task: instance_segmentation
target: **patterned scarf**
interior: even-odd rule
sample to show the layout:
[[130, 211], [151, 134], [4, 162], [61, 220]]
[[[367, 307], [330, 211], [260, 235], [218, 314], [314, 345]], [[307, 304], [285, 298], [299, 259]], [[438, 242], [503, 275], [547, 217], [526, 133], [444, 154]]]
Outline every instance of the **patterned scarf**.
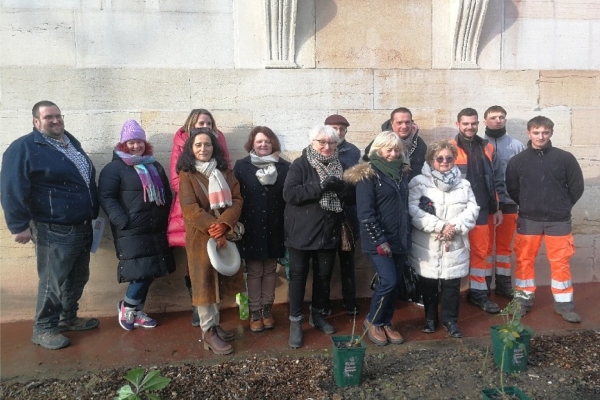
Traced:
[[157, 170], [153, 164], [155, 161], [154, 157], [150, 155], [144, 156], [138, 156], [116, 150], [115, 152], [127, 166], [133, 166], [141, 181], [144, 192], [144, 202], [154, 202], [158, 205], [161, 206], [165, 204], [165, 189], [163, 183]]
[[433, 182], [437, 188], [445, 192], [449, 191], [458, 184], [461, 180], [461, 174], [459, 168], [455, 165], [452, 169], [443, 173], [434, 169], [430, 167]]
[[276, 182], [278, 175], [277, 169], [275, 165], [279, 160], [279, 152], [275, 152], [269, 155], [265, 156], [260, 156], [256, 155], [255, 150], [250, 150], [251, 163], [258, 168], [256, 176], [261, 185], [272, 185]]
[[[308, 162], [316, 171], [319, 177], [322, 188], [323, 181], [329, 176], [334, 176], [342, 179], [343, 169], [338, 157], [338, 152], [337, 148], [331, 156], [326, 157], [317, 152], [310, 144], [306, 150], [306, 154]], [[325, 210], [336, 212], [342, 212], [342, 206], [338, 196], [335, 192], [329, 191], [325, 191], [320, 200], [321, 207]]]
[[225, 208], [232, 205], [232, 196], [230, 188], [222, 173], [217, 168], [217, 161], [212, 157], [211, 160], [207, 162], [197, 161], [195, 163], [196, 170], [208, 178], [209, 182], [208, 188], [210, 208], [213, 209], [218, 209]]

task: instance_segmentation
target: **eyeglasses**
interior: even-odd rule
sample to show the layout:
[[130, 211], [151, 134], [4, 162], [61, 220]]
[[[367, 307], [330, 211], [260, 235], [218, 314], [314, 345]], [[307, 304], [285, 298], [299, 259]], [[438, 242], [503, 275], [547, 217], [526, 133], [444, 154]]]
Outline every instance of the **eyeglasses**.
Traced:
[[55, 115], [46, 115], [40, 118], [41, 119], [45, 121], [54, 120], [54, 119], [61, 120], [64, 118], [64, 115], [61, 115], [57, 114]]
[[[454, 157], [452, 156], [446, 156], [445, 159], [446, 163], [450, 163], [454, 162]], [[444, 162], [444, 158], [443, 156], [439, 156], [435, 158], [435, 161], [438, 163], [442, 163]]]
[[314, 141], [318, 142], [318, 143], [320, 147], [324, 147], [327, 145], [330, 147], [335, 147], [337, 144], [337, 142], [332, 141], [320, 140], [314, 139]]

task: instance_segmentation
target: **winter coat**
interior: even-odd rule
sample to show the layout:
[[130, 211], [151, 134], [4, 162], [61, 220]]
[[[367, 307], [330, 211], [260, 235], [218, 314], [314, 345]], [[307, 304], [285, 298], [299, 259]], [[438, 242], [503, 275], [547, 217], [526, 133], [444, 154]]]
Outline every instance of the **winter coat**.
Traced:
[[241, 195], [244, 201], [240, 220], [245, 226], [245, 232], [241, 240], [236, 243], [243, 259], [250, 260], [261, 260], [279, 258], [283, 257], [285, 252], [284, 241], [284, 218], [285, 202], [283, 198], [283, 187], [290, 166], [289, 162], [281, 158], [275, 165], [277, 172], [277, 181], [272, 185], [261, 185], [256, 176], [257, 167], [252, 164], [250, 156], [237, 161], [234, 167], [235, 176], [239, 183]]
[[97, 218], [99, 209], [94, 167], [79, 143], [72, 135], [65, 131], [73, 147], [87, 158], [90, 169], [90, 180], [89, 187], [74, 163], [47, 141], [39, 131], [35, 130], [30, 133], [17, 139], [8, 147], [3, 156], [1, 174], [1, 201], [8, 228], [13, 235], [28, 229], [31, 219], [37, 222], [70, 225], [78, 224]]
[[401, 182], [397, 183], [380, 171], [370, 163], [362, 163], [344, 172], [344, 180], [356, 186], [356, 192], [357, 214], [360, 226], [360, 233], [362, 252], [369, 254], [377, 254], [377, 247], [386, 242], [390, 245], [393, 253], [398, 254], [407, 254], [411, 246], [410, 229], [410, 220], [407, 208], [408, 204], [408, 184], [404, 174]]
[[153, 202], [144, 202], [144, 190], [139, 176], [134, 167], [124, 163], [118, 155], [114, 154], [113, 160], [102, 169], [99, 178], [99, 195], [101, 207], [109, 218], [117, 257], [119, 261], [117, 274], [118, 282], [127, 282], [135, 280], [165, 276], [175, 271], [175, 261], [167, 241], [166, 233], [169, 213], [172, 197], [167, 176], [162, 166], [157, 162], [153, 163], [162, 181], [164, 187], [166, 204], [160, 206]]
[[[193, 296], [192, 301], [193, 306], [205, 306], [219, 302], [219, 298], [225, 293], [232, 295], [245, 290], [242, 270], [230, 277], [219, 275], [211, 265], [207, 250], [207, 243], [210, 236], [208, 232], [209, 226], [214, 223], [224, 223], [230, 227], [234, 227], [240, 216], [243, 202], [241, 197], [239, 185], [231, 169], [222, 172], [231, 190], [232, 200], [232, 206], [220, 210], [220, 217], [216, 219], [214, 212], [210, 210], [210, 203], [199, 184], [196, 177], [208, 188], [208, 179], [202, 173], [180, 172], [179, 177], [179, 193], [186, 231], [186, 249]], [[218, 296], [216, 276], [218, 276]]]
[[[322, 209], [319, 202], [323, 194], [318, 173], [310, 164], [307, 158], [305, 149], [302, 153], [291, 165], [284, 184], [283, 196], [286, 203], [284, 214], [285, 246], [300, 250], [314, 250], [337, 249], [341, 241], [341, 223], [344, 216], [343, 212], [338, 213]], [[353, 197], [354, 191], [347, 187], [339, 196], [343, 204], [345, 200], [354, 203]], [[346, 167], [342, 162], [342, 168]]]
[[[515, 155], [525, 150], [525, 146], [518, 140], [506, 134], [496, 138], [484, 135], [484, 139], [488, 141], [494, 148], [499, 162], [499, 168], [503, 175], [505, 174], [508, 162]], [[512, 209], [516, 208], [516, 204], [508, 195], [503, 199], [501, 199], [501, 208], [504, 213], [507, 207]], [[511, 212], [515, 213], [516, 211]]]
[[519, 217], [535, 221], [561, 222], [571, 220], [571, 209], [584, 193], [584, 181], [582, 171], [575, 157], [570, 153], [554, 147], [550, 144], [543, 149], [538, 150], [531, 147], [531, 142], [528, 142], [526, 150], [513, 157], [509, 162], [507, 167], [506, 176], [508, 191], [511, 197], [519, 206]]
[[487, 201], [483, 204], [478, 204], [481, 209], [487, 209], [489, 214], [495, 213], [499, 208], [499, 203], [507, 201], [507, 195], [504, 177], [504, 173], [501, 169], [499, 160], [493, 146], [486, 140], [478, 136], [474, 136], [472, 146], [479, 146], [483, 154], [484, 168], [484, 176], [480, 177], [476, 176], [472, 177], [468, 175], [468, 152], [463, 146], [458, 134], [455, 138], [449, 141], [456, 146], [458, 153], [455, 164], [460, 170], [463, 178], [469, 180], [483, 178], [487, 195]]
[[[351, 168], [360, 162], [361, 151], [353, 144], [349, 143], [346, 139], [340, 144], [338, 144], [339, 160], [346, 168]], [[357, 215], [356, 205], [347, 203], [344, 206], [344, 212], [345, 218], [348, 222], [352, 231], [354, 240], [359, 240], [359, 225]]]
[[[179, 198], [179, 177], [176, 170], [176, 164], [183, 150], [185, 143], [190, 135], [181, 127], [175, 134], [173, 140], [173, 144], [170, 161], [170, 171], [171, 183], [174, 193], [174, 199], [169, 216], [168, 232], [168, 237], [169, 245], [173, 247], [185, 247], [185, 228]], [[230, 157], [225, 137], [221, 131], [217, 131], [218, 137], [218, 141], [223, 150], [228, 167], [230, 167]]]
[[[477, 204], [469, 181], [461, 178], [458, 183], [447, 191], [443, 191], [434, 184], [429, 164], [425, 164], [422, 170], [422, 174], [416, 177], [409, 184], [409, 212], [412, 218], [412, 224], [414, 228], [412, 232], [412, 248], [409, 256], [411, 263], [417, 273], [423, 277], [435, 279], [452, 279], [466, 276], [469, 272], [469, 257], [470, 249], [468, 235], [469, 231], [474, 228], [480, 208]], [[449, 251], [445, 250], [445, 243], [435, 239], [442, 231], [445, 224], [455, 225], [456, 233], [453, 239], [449, 243]], [[419, 207], [421, 196], [425, 196], [431, 200], [435, 209], [435, 215], [428, 213]]]

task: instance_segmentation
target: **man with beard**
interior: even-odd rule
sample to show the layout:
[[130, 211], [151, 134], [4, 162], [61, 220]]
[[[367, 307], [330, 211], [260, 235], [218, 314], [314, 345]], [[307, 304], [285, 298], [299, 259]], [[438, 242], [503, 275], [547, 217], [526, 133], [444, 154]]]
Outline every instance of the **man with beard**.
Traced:
[[[500, 208], [503, 218], [501, 224], [496, 227], [491, 220], [489, 226], [489, 244], [487, 256], [488, 269], [493, 271], [495, 278], [495, 294], [512, 299], [511, 265], [512, 245], [516, 230], [516, 226], [518, 206], [509, 196], [500, 200]], [[508, 163], [511, 158], [525, 149], [524, 145], [519, 141], [506, 133], [506, 110], [502, 107], [497, 105], [488, 108], [484, 114], [484, 125], [486, 126], [484, 138], [493, 146], [499, 160], [502, 173], [504, 174]], [[494, 246], [495, 248], [495, 269], [494, 266]]]
[[469, 234], [470, 250], [469, 301], [489, 313], [498, 313], [500, 310], [497, 304], [488, 299], [489, 290], [492, 279], [492, 271], [486, 260], [489, 244], [489, 224], [496, 226], [502, 223], [502, 213], [499, 209], [499, 202], [506, 197], [504, 178], [496, 152], [490, 143], [477, 135], [479, 122], [477, 111], [471, 108], [466, 108], [458, 112], [456, 126], [460, 134], [450, 141], [457, 147], [458, 155], [455, 161], [461, 172], [471, 184], [478, 205], [480, 209], [475, 228], [471, 230]]

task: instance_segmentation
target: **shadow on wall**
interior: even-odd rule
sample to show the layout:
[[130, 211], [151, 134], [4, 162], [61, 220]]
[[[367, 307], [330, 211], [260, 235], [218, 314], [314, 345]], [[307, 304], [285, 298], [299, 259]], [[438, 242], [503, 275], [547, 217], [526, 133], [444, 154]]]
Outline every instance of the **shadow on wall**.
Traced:
[[[516, 5], [511, 1], [502, 1], [500, 2], [490, 1], [481, 33], [478, 49], [478, 58], [482, 51], [495, 37], [499, 35], [501, 36], [500, 40], [503, 41], [502, 36], [516, 20], [518, 15], [518, 11]], [[510, 20], [505, 19], [507, 15], [511, 16]], [[492, 8], [492, 6], [498, 7], [500, 9]]]

